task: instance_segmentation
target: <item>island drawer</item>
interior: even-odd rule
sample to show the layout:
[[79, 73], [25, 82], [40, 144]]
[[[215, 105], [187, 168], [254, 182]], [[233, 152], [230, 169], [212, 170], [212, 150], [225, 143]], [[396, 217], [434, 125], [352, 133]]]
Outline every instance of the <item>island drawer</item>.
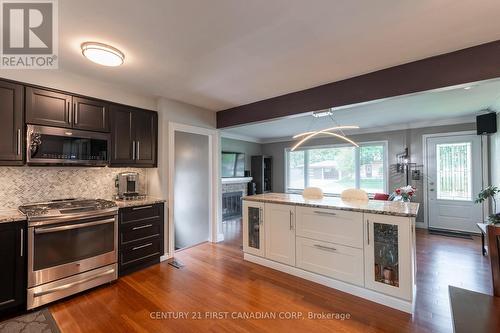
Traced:
[[318, 241], [301, 237], [296, 237], [296, 266], [302, 269], [315, 273], [323, 275], [357, 285], [364, 286], [364, 269], [363, 250], [333, 243]]
[[363, 248], [363, 213], [330, 209], [324, 209], [308, 207], [296, 207], [296, 235], [312, 239], [344, 245], [359, 248]]

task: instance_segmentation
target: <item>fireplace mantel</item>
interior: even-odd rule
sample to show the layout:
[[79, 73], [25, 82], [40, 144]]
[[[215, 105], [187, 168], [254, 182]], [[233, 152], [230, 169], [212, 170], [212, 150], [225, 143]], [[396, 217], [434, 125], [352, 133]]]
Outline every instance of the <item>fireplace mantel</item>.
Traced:
[[221, 178], [222, 185], [223, 184], [232, 184], [247, 183], [251, 181], [252, 181], [253, 178], [251, 177], [237, 177], [233, 178]]

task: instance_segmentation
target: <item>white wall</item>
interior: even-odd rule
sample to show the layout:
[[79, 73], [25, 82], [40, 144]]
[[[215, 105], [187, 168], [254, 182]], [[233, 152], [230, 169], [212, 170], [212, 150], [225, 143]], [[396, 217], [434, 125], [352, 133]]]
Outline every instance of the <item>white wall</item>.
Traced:
[[96, 98], [152, 110], [157, 110], [157, 98], [153, 96], [149, 96], [132, 91], [124, 88], [87, 77], [59, 70], [2, 70], [0, 74], [1, 78], [9, 79], [31, 84], [38, 85], [70, 92]]
[[[500, 187], [500, 132], [496, 131], [498, 132], [490, 137], [490, 168], [491, 184]], [[497, 129], [500, 130], [500, 113], [497, 113]], [[500, 212], [500, 199], [497, 195], [497, 212]]]

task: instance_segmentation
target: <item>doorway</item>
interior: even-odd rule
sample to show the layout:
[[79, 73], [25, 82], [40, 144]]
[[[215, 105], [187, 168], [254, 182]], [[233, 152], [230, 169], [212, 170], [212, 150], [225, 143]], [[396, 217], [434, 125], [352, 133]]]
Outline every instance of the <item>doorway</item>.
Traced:
[[217, 194], [219, 190], [218, 181], [218, 160], [212, 153], [218, 151], [218, 136], [217, 131], [198, 127], [174, 123], [169, 123], [169, 227], [169, 253], [194, 246], [207, 241], [217, 241], [218, 219], [219, 221]]
[[427, 216], [429, 228], [439, 229], [459, 232], [478, 233], [476, 223], [483, 222], [483, 205], [473, 203], [476, 196], [482, 188], [483, 180], [483, 149], [481, 137], [472, 132], [462, 134], [445, 134], [437, 136], [425, 136], [427, 180], [426, 178], [426, 196]]

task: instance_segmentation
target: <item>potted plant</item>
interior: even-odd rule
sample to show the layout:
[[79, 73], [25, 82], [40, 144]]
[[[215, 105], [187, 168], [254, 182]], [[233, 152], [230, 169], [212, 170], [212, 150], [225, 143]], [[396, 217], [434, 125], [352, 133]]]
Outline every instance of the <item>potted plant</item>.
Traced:
[[475, 199], [475, 203], [482, 203], [486, 200], [490, 198], [493, 200], [493, 214], [490, 215], [488, 219], [490, 223], [495, 224], [500, 224], [500, 213], [497, 213], [496, 202], [495, 196], [499, 193], [500, 193], [500, 189], [496, 186], [490, 185], [484, 189], [479, 193], [477, 198]]

